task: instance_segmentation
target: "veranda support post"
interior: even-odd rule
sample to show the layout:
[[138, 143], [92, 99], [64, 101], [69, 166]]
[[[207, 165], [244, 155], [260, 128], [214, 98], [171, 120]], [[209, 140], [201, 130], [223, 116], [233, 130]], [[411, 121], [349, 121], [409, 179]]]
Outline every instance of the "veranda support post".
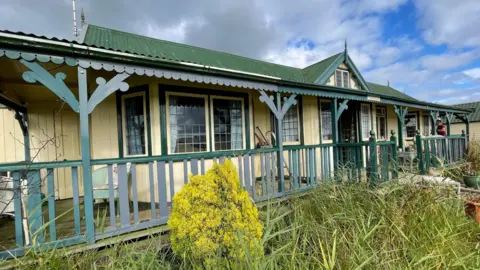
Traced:
[[392, 179], [394, 179], [398, 178], [398, 168], [399, 168], [398, 164], [397, 151], [398, 151], [397, 144], [397, 139], [395, 135], [395, 132], [392, 128], [391, 132], [390, 141], [394, 143], [392, 148], [391, 149], [391, 157], [390, 161], [392, 161]]
[[394, 105], [394, 109], [397, 115], [398, 119], [398, 132], [399, 130], [398, 139], [399, 143], [398, 147], [403, 150], [404, 150], [404, 133], [403, 133], [405, 122], [405, 117], [408, 111], [408, 107]]
[[87, 74], [85, 68], [78, 67], [79, 100], [80, 127], [81, 151], [83, 175], [84, 193], [84, 205], [87, 243], [92, 244], [95, 242], [93, 203], [93, 192], [91, 168], [90, 142], [89, 131], [89, 118], [88, 103], [87, 80]]
[[378, 160], [377, 145], [376, 140], [375, 133], [372, 129], [370, 132], [369, 147], [370, 154], [369, 165], [369, 181], [371, 185], [377, 185], [378, 183]]
[[420, 172], [420, 174], [425, 174], [426, 172], [424, 157], [423, 150], [422, 137], [419, 129], [418, 131], [417, 129], [416, 134], [415, 141], [417, 150], [418, 168]]

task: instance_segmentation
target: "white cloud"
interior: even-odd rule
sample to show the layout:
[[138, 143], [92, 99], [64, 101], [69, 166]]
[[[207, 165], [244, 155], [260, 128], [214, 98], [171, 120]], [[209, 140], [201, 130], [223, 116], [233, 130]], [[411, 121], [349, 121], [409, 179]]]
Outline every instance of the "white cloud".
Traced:
[[434, 70], [446, 70], [455, 68], [460, 67], [469, 63], [475, 60], [478, 55], [477, 51], [467, 51], [469, 52], [457, 53], [449, 53], [433, 55], [426, 55], [420, 58], [420, 62], [423, 67]]
[[476, 79], [480, 79], [480, 68], [472, 68], [474, 69], [465, 70], [462, 72], [466, 75], [472, 78]]
[[143, 25], [143, 30], [147, 36], [151, 37], [180, 43], [185, 41], [186, 33], [186, 28], [188, 24], [186, 20], [183, 20], [176, 24], [164, 27], [160, 27], [154, 23], [147, 24], [145, 28]]
[[418, 24], [423, 30], [423, 36], [427, 42], [435, 45], [446, 44], [456, 47], [471, 46], [476, 46], [480, 45], [480, 36], [478, 33], [478, 27], [480, 24], [480, 5], [478, 0], [437, 0], [433, 1], [429, 0], [414, 0], [417, 9], [419, 20]]

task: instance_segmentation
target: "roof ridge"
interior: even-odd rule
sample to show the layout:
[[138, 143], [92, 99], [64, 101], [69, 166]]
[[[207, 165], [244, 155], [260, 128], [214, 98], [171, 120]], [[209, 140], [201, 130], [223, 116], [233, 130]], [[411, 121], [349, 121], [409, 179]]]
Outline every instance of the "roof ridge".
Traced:
[[[168, 43], [178, 46], [182, 46], [187, 48], [198, 49], [216, 53], [219, 53], [227, 55], [241, 58], [253, 61], [284, 67], [300, 71], [303, 69], [299, 68], [285, 65], [274, 63], [267, 61], [257, 59], [239, 55], [211, 49], [201, 47], [182, 43], [167, 40], [155, 38], [143, 35], [128, 32], [111, 28], [108, 28], [92, 24], [88, 24], [99, 29], [101, 29], [109, 31], [114, 31], [131, 36], [133, 36], [137, 38], [141, 38], [146, 39]], [[88, 32], [88, 27], [87, 30]]]
[[337, 57], [338, 57], [338, 54], [339, 56], [342, 52], [335, 54], [323, 59], [312, 64], [308, 66], [303, 68], [302, 70], [305, 70], [318, 64], [326, 61], [332, 58]]

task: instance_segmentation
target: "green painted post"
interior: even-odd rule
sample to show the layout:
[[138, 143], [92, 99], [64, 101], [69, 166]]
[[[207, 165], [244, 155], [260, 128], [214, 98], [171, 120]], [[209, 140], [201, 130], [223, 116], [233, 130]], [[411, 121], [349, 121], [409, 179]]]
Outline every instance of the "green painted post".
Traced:
[[397, 139], [395, 135], [395, 132], [392, 128], [391, 132], [390, 141], [394, 143], [392, 148], [391, 149], [392, 153], [391, 151], [392, 172], [392, 179], [394, 179], [398, 178], [398, 165], [397, 150], [398, 152], [397, 145]]
[[[279, 154], [277, 160], [278, 178], [279, 176], [278, 187], [278, 192], [283, 194], [284, 190], [284, 172], [283, 145], [283, 128], [282, 126], [283, 114], [281, 118], [276, 118], [277, 126], [276, 124], [277, 130], [276, 129], [277, 139], [277, 146], [279, 149]], [[278, 108], [282, 108], [281, 100], [281, 96], [279, 92], [277, 92], [276, 95], [275, 100], [277, 109]]]
[[451, 124], [453, 117], [453, 113], [449, 112], [446, 112], [445, 119], [446, 117], [447, 127], [447, 136], [451, 136]]
[[436, 135], [436, 120], [437, 120], [439, 116], [439, 112], [437, 111], [430, 111], [430, 114], [432, 126], [431, 131], [431, 135]]
[[399, 134], [398, 133], [399, 147], [400, 149], [405, 150], [404, 143], [404, 133], [403, 133], [405, 121], [405, 117], [408, 111], [408, 107], [406, 107], [394, 105], [394, 109], [397, 115], [398, 122], [398, 126]]
[[93, 192], [91, 168], [90, 144], [89, 129], [88, 95], [87, 88], [87, 76], [85, 68], [78, 67], [79, 98], [80, 124], [81, 150], [83, 175], [84, 193], [84, 209], [85, 213], [86, 235], [87, 243], [92, 244], [95, 242], [94, 220], [93, 205]]
[[378, 160], [377, 145], [376, 140], [375, 133], [372, 129], [370, 132], [369, 147], [370, 154], [370, 158], [369, 163], [370, 161], [369, 168], [370, 166], [369, 173], [370, 171], [369, 180], [370, 184], [374, 186], [378, 184]]
[[466, 144], [467, 146], [470, 138], [470, 119], [467, 115], [466, 120]]
[[338, 148], [336, 145], [338, 142], [338, 131], [339, 133], [338, 126], [337, 116], [338, 112], [338, 99], [334, 98], [332, 102], [333, 103], [331, 108], [332, 116], [332, 140], [334, 145], [333, 148], [334, 175], [333, 173], [335, 179], [336, 178], [338, 169]]
[[[418, 163], [420, 174], [425, 174], [426, 172], [423, 153], [422, 148], [422, 139], [421, 135], [420, 130], [417, 130], [415, 141], [416, 143], [417, 153]], [[427, 152], [427, 149], [426, 150]]]

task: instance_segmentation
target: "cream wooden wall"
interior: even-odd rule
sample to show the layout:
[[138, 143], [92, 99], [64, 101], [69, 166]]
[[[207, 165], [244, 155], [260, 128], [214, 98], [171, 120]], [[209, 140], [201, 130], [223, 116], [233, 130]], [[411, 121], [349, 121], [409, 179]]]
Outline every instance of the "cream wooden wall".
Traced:
[[25, 160], [24, 154], [23, 135], [18, 122], [15, 118], [15, 112], [4, 107], [0, 107], [0, 163], [11, 162], [16, 162]]
[[[470, 125], [470, 132], [471, 140], [480, 140], [480, 122], [471, 122]], [[460, 135], [462, 134], [462, 130], [466, 132], [466, 125], [463, 123], [456, 123], [451, 125], [451, 134], [454, 135]]]

